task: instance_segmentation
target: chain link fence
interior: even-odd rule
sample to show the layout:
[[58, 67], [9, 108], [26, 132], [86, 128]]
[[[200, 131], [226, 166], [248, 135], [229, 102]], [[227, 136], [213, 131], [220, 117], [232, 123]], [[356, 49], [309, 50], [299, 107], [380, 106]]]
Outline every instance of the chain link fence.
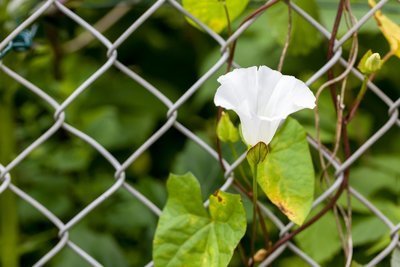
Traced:
[[[93, 266], [103, 266], [100, 262], [86, 252], [69, 238], [69, 232], [79, 222], [83, 220], [98, 206], [109, 199], [113, 194], [120, 190], [125, 190], [138, 200], [156, 215], [160, 215], [161, 211], [158, 207], [125, 180], [125, 171], [130, 166], [151, 146], [172, 128], [176, 129], [203, 149], [217, 161], [218, 157], [217, 152], [178, 120], [178, 114], [180, 107], [190, 99], [212, 75], [225, 64], [229, 56], [229, 45], [240, 37], [253, 24], [257, 17], [253, 18], [242, 25], [226, 40], [214, 32], [186, 11], [178, 1], [172, 0], [158, 0], [137, 19], [113, 43], [89, 23], [68, 8], [60, 1], [49, 0], [44, 2], [34, 12], [0, 43], [0, 51], [4, 51], [25, 30], [35, 23], [38, 18], [51, 8], [55, 8], [77, 23], [90, 33], [107, 48], [107, 61], [94, 73], [77, 88], [69, 96], [64, 102], [60, 103], [46, 93], [46, 88], [40, 88], [0, 61], [0, 70], [31, 92], [33, 97], [51, 106], [54, 111], [54, 124], [30, 145], [22, 151], [8, 165], [0, 165], [0, 195], [9, 189], [22, 200], [28, 203], [35, 209], [46, 217], [59, 231], [59, 242], [46, 254], [36, 262], [35, 266], [43, 266], [57, 254], [67, 246], [88, 263]], [[119, 61], [118, 56], [118, 49], [128, 37], [135, 35], [135, 31], [160, 8], [165, 5], [169, 5], [191, 19], [221, 46], [221, 54], [219, 60], [178, 99], [174, 102], [164, 95], [161, 90]], [[23, 161], [30, 153], [52, 137], [61, 128], [85, 142], [92, 147], [115, 168], [115, 181], [111, 187], [77, 214], [70, 221], [63, 222], [47, 208], [14, 184], [10, 172]], [[168, 110], [164, 124], [155, 132], [135, 151], [123, 162], [118, 161], [111, 153], [90, 136], [66, 122], [66, 109], [70, 105], [101, 76], [113, 66], [147, 90], [165, 106]], [[345, 170], [350, 167], [372, 146], [393, 127], [400, 127], [399, 113], [400, 99], [391, 99], [379, 88], [375, 84], [370, 82], [367, 87], [378, 99], [387, 105], [387, 114], [380, 114], [388, 117], [387, 122], [363, 144], [344, 162], [333, 159], [330, 151], [323, 150], [323, 156], [329, 161], [335, 169], [336, 180], [325, 192], [316, 198], [313, 207], [325, 201], [336, 192], [341, 184]], [[350, 65], [342, 56], [342, 45], [373, 16], [374, 12], [384, 6], [390, 0], [383, 0], [370, 10], [340, 39], [334, 42], [334, 56], [306, 81], [307, 86], [313, 84], [333, 66], [338, 63], [346, 67]], [[399, 221], [391, 221], [366, 198], [351, 187], [349, 192], [386, 225], [390, 232], [391, 243], [375, 256], [366, 266], [376, 266], [393, 251], [397, 245], [400, 249], [399, 233], [400, 225]], [[262, 262], [259, 266], [268, 266], [286, 250], [290, 250], [311, 266], [320, 266], [317, 262], [296, 246], [293, 242], [289, 241], [278, 249]], [[270, 219], [275, 226], [280, 229], [280, 237], [293, 230], [294, 223], [285, 224], [264, 205], [259, 203], [261, 209], [265, 216]], [[292, 2], [288, 2], [292, 9], [296, 12], [329, 40], [331, 33], [297, 5]], [[219, 189], [226, 190], [232, 187], [233, 178], [233, 172], [245, 158], [245, 153], [234, 162], [224, 161], [226, 167], [225, 182]], [[351, 73], [361, 81], [365, 78], [357, 69], [352, 68]], [[314, 139], [309, 137], [310, 146], [317, 149], [318, 145]], [[153, 266], [151, 261], [145, 266]]]

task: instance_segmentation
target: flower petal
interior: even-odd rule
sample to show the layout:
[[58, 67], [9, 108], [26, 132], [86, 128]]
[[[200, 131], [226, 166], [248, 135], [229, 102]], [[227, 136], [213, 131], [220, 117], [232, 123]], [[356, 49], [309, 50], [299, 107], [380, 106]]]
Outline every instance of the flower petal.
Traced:
[[242, 126], [241, 128], [243, 137], [248, 145], [253, 146], [260, 142], [264, 142], [266, 144], [270, 143], [278, 128], [281, 121], [281, 119], [274, 120], [264, 119], [257, 117], [252, 117], [246, 116], [239, 114], [239, 116]]
[[307, 108], [311, 109], [315, 107], [315, 97], [309, 88], [301, 81], [292, 76], [283, 75], [273, 90], [272, 94], [271, 94], [267, 103], [263, 108], [259, 110], [258, 115], [262, 117], [269, 118], [272, 120], [280, 118], [280, 119], [284, 119], [290, 114], [302, 109]]
[[255, 108], [254, 103], [257, 96], [256, 91], [256, 87], [257, 67], [252, 67], [248, 68], [236, 69], [231, 72], [221, 76], [218, 78], [218, 82], [222, 85], [217, 89], [214, 99], [215, 106], [220, 106], [229, 109], [233, 110], [238, 113], [240, 111], [246, 113], [246, 114], [255, 113]]
[[283, 76], [279, 71], [273, 70], [266, 66], [260, 66], [258, 70], [257, 77], [257, 105], [256, 109], [258, 114], [260, 114], [258, 112], [263, 109], [268, 102], [275, 88], [280, 80]]

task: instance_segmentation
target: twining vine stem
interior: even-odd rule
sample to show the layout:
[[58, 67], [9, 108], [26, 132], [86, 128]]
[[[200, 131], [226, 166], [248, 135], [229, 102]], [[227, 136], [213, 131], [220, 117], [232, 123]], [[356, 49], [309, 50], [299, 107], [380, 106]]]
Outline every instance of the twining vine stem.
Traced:
[[[340, 0], [338, 7], [337, 13], [335, 19], [334, 24], [328, 46], [327, 60], [329, 61], [333, 56], [334, 54], [334, 46], [336, 37], [340, 24], [346, 0]], [[335, 110], [337, 111], [337, 102], [336, 85], [331, 83], [330, 88], [330, 93], [332, 101], [334, 105]], [[334, 79], [334, 73], [333, 68], [330, 68], [327, 73], [328, 77], [328, 81]]]
[[282, 72], [283, 65], [287, 54], [290, 43], [291, 36], [292, 30], [292, 22], [293, 24], [292, 17], [292, 8], [290, 2], [290, 0], [286, 0], [288, 11], [288, 25], [287, 32], [284, 45], [280, 58], [277, 71]]

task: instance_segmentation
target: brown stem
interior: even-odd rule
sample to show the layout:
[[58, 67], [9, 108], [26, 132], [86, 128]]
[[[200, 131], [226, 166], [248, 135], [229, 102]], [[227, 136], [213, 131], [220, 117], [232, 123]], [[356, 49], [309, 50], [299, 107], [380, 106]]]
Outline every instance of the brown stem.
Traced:
[[[221, 140], [216, 135], [216, 142], [218, 158], [219, 163], [221, 168], [223, 172], [224, 174], [226, 170], [226, 169], [223, 162], [222, 151], [222, 147]], [[219, 122], [222, 115], [223, 109], [222, 107], [218, 107], [217, 116], [217, 125], [218, 123]]]
[[[333, 29], [331, 33], [331, 37], [329, 41], [328, 48], [327, 59], [328, 61], [333, 57], [334, 51], [333, 52], [335, 41], [339, 27], [344, 8], [345, 0], [340, 0], [339, 4], [338, 9], [334, 23]], [[330, 92], [332, 100], [332, 101], [334, 103], [335, 111], [337, 108], [336, 88], [335, 84], [331, 84], [330, 87]], [[334, 75], [333, 68], [330, 68], [327, 73], [328, 77], [328, 81], [334, 79]]]
[[348, 124], [351, 120], [352, 120], [356, 113], [362, 100], [363, 99], [367, 89], [367, 83], [370, 81], [371, 77], [369, 78], [365, 77], [363, 81], [362, 86], [359, 93], [357, 97], [353, 103], [346, 117], [346, 120]]
[[284, 46], [281, 54], [278, 66], [278, 71], [281, 72], [283, 67], [284, 62], [286, 57], [290, 42], [292, 29], [292, 8], [290, 4], [290, 0], [287, 0], [288, 14], [288, 26], [287, 33]]
[[260, 222], [261, 229], [263, 233], [264, 239], [264, 247], [268, 249], [269, 249], [271, 245], [269, 237], [269, 233], [265, 223], [264, 218], [262, 215], [262, 213], [260, 208], [257, 204], [256, 208], [257, 208], [258, 217]]
[[[224, 0], [224, 4], [223, 4], [225, 13], [227, 20], [227, 24], [228, 34], [229, 38], [232, 34], [232, 30], [230, 18], [228, 9], [227, 8], [226, 2]], [[230, 72], [232, 68], [232, 61], [229, 60], [229, 57], [228, 59], [226, 71], [226, 73]], [[230, 51], [234, 50], [233, 49], [233, 45], [234, 45], [233, 43], [229, 45]]]
[[280, 1], [278, 0], [271, 0], [258, 8], [252, 13], [245, 18], [241, 24], [242, 25], [246, 22], [254, 18], [264, 12], [269, 8], [278, 2]]
[[[248, 21], [256, 17], [264, 12], [269, 8], [275, 4], [279, 2], [279, 0], [272, 0], [270, 1], [258, 8], [252, 13], [245, 18], [241, 23], [240, 26], [241, 26]], [[232, 43], [230, 47], [229, 56], [227, 62], [229, 70], [231, 69], [233, 62], [236, 46], [237, 40], [236, 38]]]
[[[50, 44], [51, 49], [53, 53], [53, 71], [55, 79], [58, 81], [62, 80], [62, 70], [61, 65], [63, 57], [63, 52], [60, 40], [60, 36], [59, 31], [54, 25], [49, 23], [50, 24], [45, 24], [45, 31]], [[51, 20], [56, 19], [54, 18], [50, 18]]]

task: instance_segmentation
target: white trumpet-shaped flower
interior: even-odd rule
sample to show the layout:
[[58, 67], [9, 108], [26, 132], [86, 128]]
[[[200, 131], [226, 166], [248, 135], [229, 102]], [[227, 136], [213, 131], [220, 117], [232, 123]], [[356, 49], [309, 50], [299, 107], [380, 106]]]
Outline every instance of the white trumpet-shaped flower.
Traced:
[[305, 108], [315, 108], [315, 97], [309, 88], [301, 81], [292, 76], [283, 75], [279, 72], [264, 66], [258, 67], [253, 67], [236, 69], [231, 72], [219, 77], [218, 81], [221, 85], [218, 89], [214, 99], [215, 105], [220, 106], [226, 109], [235, 111], [239, 116], [242, 126], [242, 134], [247, 144], [253, 146], [260, 142], [267, 144], [271, 141], [279, 126], [280, 122], [290, 114]]

